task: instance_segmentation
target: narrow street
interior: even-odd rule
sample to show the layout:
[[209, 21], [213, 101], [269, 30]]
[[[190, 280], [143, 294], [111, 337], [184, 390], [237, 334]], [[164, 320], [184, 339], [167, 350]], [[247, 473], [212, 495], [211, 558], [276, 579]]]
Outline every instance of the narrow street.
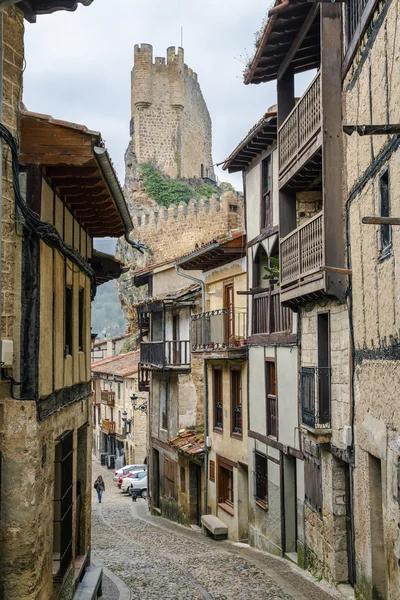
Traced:
[[[106, 491], [100, 505], [93, 487], [92, 557], [96, 563], [107, 568], [124, 582], [131, 592], [131, 597], [147, 600], [328, 600], [339, 597], [328, 592], [320, 585], [303, 576], [297, 568], [289, 562], [255, 550], [245, 545], [221, 541], [217, 542], [202, 536], [199, 532], [150, 515], [145, 500], [139, 499], [135, 502], [120, 492], [112, 479], [114, 472], [98, 465], [97, 459], [93, 464], [93, 479], [102, 474], [106, 484]], [[120, 596], [116, 585], [105, 575], [103, 595], [107, 600], [119, 600]]]

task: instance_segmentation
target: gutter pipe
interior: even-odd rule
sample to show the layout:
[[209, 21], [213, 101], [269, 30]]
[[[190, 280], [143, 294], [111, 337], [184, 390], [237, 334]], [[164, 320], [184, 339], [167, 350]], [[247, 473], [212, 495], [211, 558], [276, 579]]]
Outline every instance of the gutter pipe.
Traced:
[[[207, 362], [204, 358], [203, 365], [204, 413], [204, 501], [203, 499], [204, 507], [204, 514], [207, 514], [208, 500], [208, 449], [206, 442], [208, 435], [208, 383]], [[180, 271], [180, 266], [185, 260], [179, 261], [175, 264], [175, 270], [178, 275], [200, 284], [202, 293], [202, 312], [205, 313], [205, 282], [202, 280], [188, 274]], [[205, 326], [205, 322], [203, 318], [203, 326]]]
[[[3, 167], [3, 142], [0, 136], [0, 318], [2, 315], [2, 229], [3, 207], [2, 183]], [[3, 101], [2, 103], [3, 95], [3, 56], [4, 52], [3, 43], [3, 12], [0, 10], [0, 124], [3, 120]], [[2, 353], [2, 328], [0, 323], [0, 360]]]
[[95, 146], [94, 149], [95, 158], [96, 158], [103, 175], [111, 191], [116, 202], [117, 207], [121, 215], [125, 228], [125, 239], [129, 245], [142, 253], [148, 247], [139, 241], [135, 241], [129, 237], [129, 232], [133, 230], [133, 224], [125, 199], [123, 192], [106, 148]]

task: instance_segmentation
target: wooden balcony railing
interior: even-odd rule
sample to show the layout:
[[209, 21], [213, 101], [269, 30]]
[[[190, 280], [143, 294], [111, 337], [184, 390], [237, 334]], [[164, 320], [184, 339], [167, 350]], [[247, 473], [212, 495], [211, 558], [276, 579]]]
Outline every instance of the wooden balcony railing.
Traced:
[[144, 368], [140, 363], [139, 366], [139, 372], [138, 387], [139, 391], [144, 391], [149, 392], [150, 390], [150, 373], [149, 369]]
[[325, 262], [323, 217], [322, 213], [318, 213], [317, 215], [293, 231], [280, 241], [281, 262], [280, 266], [281, 270], [281, 287], [295, 282], [320, 270]]
[[280, 289], [271, 291], [269, 290], [253, 295], [253, 302], [252, 334], [268, 334], [284, 332], [292, 332], [293, 324], [293, 313], [291, 309], [282, 306], [280, 302]]
[[106, 405], [109, 406], [115, 406], [115, 392], [105, 390], [101, 390], [101, 403]]
[[196, 314], [192, 316], [191, 325], [191, 345], [193, 350], [206, 350], [234, 348], [246, 345], [247, 317], [247, 312], [245, 308], [231, 310], [224, 308], [202, 313]]
[[331, 410], [330, 387], [330, 368], [326, 367], [302, 367], [301, 372], [301, 406], [302, 424], [314, 430], [326, 430], [331, 428]]
[[321, 104], [320, 81], [320, 73], [318, 73], [296, 105], [278, 130], [279, 168], [280, 173], [286, 169], [290, 164], [296, 160], [302, 151], [321, 128]]
[[140, 363], [143, 365], [153, 365], [161, 368], [170, 367], [183, 367], [188, 368], [190, 365], [190, 344], [189, 340], [165, 340], [167, 341], [147, 342], [141, 342], [140, 347]]
[[102, 419], [102, 429], [104, 433], [109, 434], [115, 434], [116, 432], [116, 423], [107, 419]]

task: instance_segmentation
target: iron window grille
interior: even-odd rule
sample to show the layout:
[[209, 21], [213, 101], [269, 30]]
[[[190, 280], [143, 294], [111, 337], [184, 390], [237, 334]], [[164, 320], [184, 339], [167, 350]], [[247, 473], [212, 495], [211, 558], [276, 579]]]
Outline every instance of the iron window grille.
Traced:
[[331, 371], [330, 367], [302, 367], [301, 372], [301, 404], [302, 424], [313, 429], [331, 429], [331, 412], [330, 391]]
[[231, 369], [231, 394], [232, 416], [232, 434], [242, 435], [242, 398], [241, 375], [241, 370], [236, 368], [237, 369]]
[[266, 508], [268, 505], [268, 487], [267, 464], [267, 456], [257, 451], [254, 451], [254, 498]]

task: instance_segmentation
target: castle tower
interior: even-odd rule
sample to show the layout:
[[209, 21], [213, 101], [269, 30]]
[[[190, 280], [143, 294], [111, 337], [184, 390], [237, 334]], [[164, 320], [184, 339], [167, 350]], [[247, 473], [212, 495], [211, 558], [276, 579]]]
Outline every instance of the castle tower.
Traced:
[[132, 148], [139, 163], [150, 162], [171, 178], [197, 178], [202, 176], [214, 179], [214, 174], [211, 148], [212, 142], [211, 119], [195, 73], [184, 64], [184, 52], [182, 48], [171, 47], [167, 49], [167, 58], [157, 57], [153, 60], [153, 47], [148, 44], [134, 46], [134, 66], [132, 72], [131, 132], [132, 138]]

